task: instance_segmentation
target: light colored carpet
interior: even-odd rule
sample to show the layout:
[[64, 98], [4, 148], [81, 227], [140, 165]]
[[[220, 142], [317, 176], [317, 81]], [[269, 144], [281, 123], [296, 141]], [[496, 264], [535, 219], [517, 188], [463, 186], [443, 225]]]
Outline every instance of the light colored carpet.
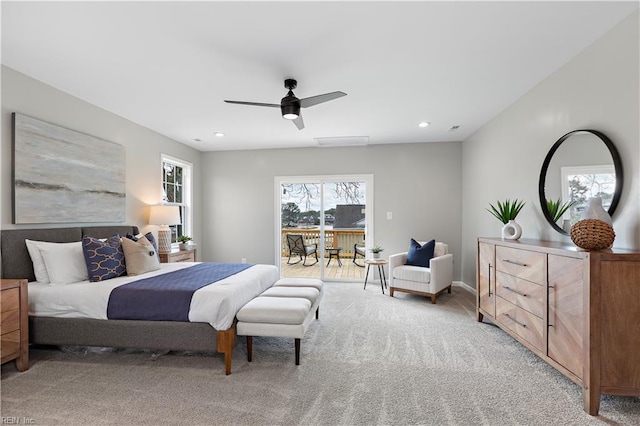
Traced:
[[460, 287], [454, 287], [452, 295], [442, 295], [435, 306], [426, 298], [404, 294], [392, 298], [381, 294], [379, 286], [372, 285], [363, 291], [361, 283], [327, 283], [319, 321], [314, 321], [302, 343], [301, 366], [295, 366], [292, 339], [254, 338], [254, 362], [247, 363], [244, 337], [240, 339], [234, 353], [233, 375], [224, 376], [222, 356], [171, 353], [158, 356], [145, 351], [126, 351], [103, 353], [66, 352], [49, 349], [36, 349], [31, 352], [31, 369], [17, 374], [13, 362], [2, 366], [2, 415], [31, 419], [37, 425], [104, 425], [108, 424], [141, 425], [173, 424], [196, 425], [375, 425], [543, 425], [640, 424], [640, 398], [603, 396], [599, 417], [592, 417], [582, 411], [582, 390], [543, 362], [494, 325], [475, 322], [474, 296]]

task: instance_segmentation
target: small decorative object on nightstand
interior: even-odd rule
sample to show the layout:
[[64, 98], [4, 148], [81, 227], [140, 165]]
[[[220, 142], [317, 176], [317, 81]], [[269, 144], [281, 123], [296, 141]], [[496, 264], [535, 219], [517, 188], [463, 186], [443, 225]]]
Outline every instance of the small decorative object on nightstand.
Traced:
[[188, 249], [186, 250], [176, 250], [166, 253], [159, 252], [160, 262], [163, 263], [186, 262], [196, 262], [196, 249]]
[[15, 359], [18, 372], [27, 370], [29, 366], [28, 355], [28, 304], [27, 283], [27, 279], [0, 279], [1, 288], [0, 303], [1, 318], [0, 322], [1, 336], [1, 362], [4, 363]]
[[154, 206], [150, 206], [149, 220], [149, 224], [156, 225], [160, 225], [158, 232], [158, 252], [167, 254], [167, 253], [171, 252], [171, 231], [168, 225], [175, 225], [181, 223], [179, 206], [169, 205], [156, 205]]
[[179, 247], [180, 250], [185, 250], [187, 249], [187, 245], [191, 245], [192, 237], [185, 235], [181, 235], [183, 236], [178, 237]]

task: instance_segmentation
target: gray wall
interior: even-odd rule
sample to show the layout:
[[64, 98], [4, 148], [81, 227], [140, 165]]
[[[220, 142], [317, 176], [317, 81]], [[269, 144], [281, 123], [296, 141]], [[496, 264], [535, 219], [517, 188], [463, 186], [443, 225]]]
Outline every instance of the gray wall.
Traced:
[[11, 158], [11, 113], [16, 112], [123, 145], [126, 150], [126, 224], [134, 225], [151, 230], [156, 228], [148, 226], [148, 205], [161, 202], [161, 175], [160, 154], [164, 153], [194, 163], [194, 238], [200, 242], [201, 215], [200, 172], [200, 156], [198, 151], [131, 122], [123, 118], [31, 78], [3, 65], [2, 70], [1, 125], [1, 135], [2, 139], [0, 155], [1, 198], [0, 223], [3, 229], [16, 228], [32, 228], [72, 226], [81, 224], [29, 225], [12, 225]]
[[[203, 156], [203, 208], [207, 215], [202, 228], [208, 238], [200, 244], [207, 260], [239, 262], [243, 256], [253, 263], [273, 263], [276, 236], [274, 183], [276, 176], [298, 176], [352, 174], [372, 174], [374, 178], [374, 216], [375, 242], [385, 248], [384, 256], [407, 250], [410, 238], [423, 239], [434, 238], [448, 243], [456, 261], [460, 260], [461, 222], [461, 142], [447, 142], [340, 148], [317, 148], [219, 152], [210, 152]], [[388, 211], [394, 213], [391, 220], [385, 219]], [[458, 267], [454, 278], [459, 279]]]
[[639, 16], [636, 12], [607, 34], [537, 86], [477, 132], [463, 142], [462, 166], [463, 174], [462, 207], [462, 278], [465, 283], [475, 286], [475, 249], [477, 236], [499, 237], [502, 224], [485, 210], [489, 203], [508, 198], [522, 198], [528, 203], [516, 220], [523, 226], [523, 237], [570, 242], [569, 238], [554, 231], [546, 222], [541, 212], [537, 189], [540, 168], [549, 149], [557, 139], [569, 131], [582, 128], [600, 130], [613, 141], [621, 155], [625, 172], [625, 186], [620, 204], [613, 220], [616, 237], [615, 246], [640, 249], [640, 198], [639, 61]]
[[[2, 125], [0, 223], [3, 228], [12, 228], [11, 219], [11, 140], [10, 112], [17, 112], [122, 144], [127, 150], [127, 223], [143, 227], [147, 222], [147, 205], [159, 202], [159, 156], [161, 152], [192, 162], [194, 166], [194, 235], [199, 245], [199, 257], [204, 260], [227, 261], [274, 262], [275, 226], [274, 176], [345, 174], [374, 174], [374, 221], [376, 242], [384, 246], [386, 255], [405, 250], [410, 237], [421, 239], [435, 238], [449, 243], [456, 263], [454, 278], [473, 286], [475, 282], [475, 241], [478, 236], [500, 236], [501, 224], [485, 210], [490, 202], [507, 198], [522, 198], [528, 203], [518, 218], [524, 230], [523, 237], [565, 241], [570, 239], [554, 232], [542, 216], [537, 195], [539, 170], [547, 151], [558, 138], [569, 131], [580, 128], [598, 129], [610, 137], [620, 152], [625, 167], [625, 190], [614, 219], [616, 246], [640, 249], [640, 210], [639, 47], [638, 14], [636, 12], [462, 143], [433, 143], [341, 148], [295, 149], [201, 153], [99, 108], [2, 66]], [[386, 211], [393, 211], [393, 220], [386, 220]]]

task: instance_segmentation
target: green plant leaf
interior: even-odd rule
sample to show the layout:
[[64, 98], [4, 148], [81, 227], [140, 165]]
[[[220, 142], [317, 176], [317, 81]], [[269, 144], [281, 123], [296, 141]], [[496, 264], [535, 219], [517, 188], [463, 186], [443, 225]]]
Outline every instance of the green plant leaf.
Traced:
[[547, 208], [552, 218], [553, 222], [557, 222], [564, 214], [568, 210], [578, 202], [576, 200], [572, 201], [563, 202], [559, 199], [555, 200], [546, 200]]
[[490, 203], [490, 209], [487, 209], [489, 212], [504, 224], [508, 223], [509, 220], [515, 220], [515, 219], [524, 206], [526, 202], [516, 199], [512, 200], [508, 199], [503, 202], [499, 200], [497, 202], [497, 207]]

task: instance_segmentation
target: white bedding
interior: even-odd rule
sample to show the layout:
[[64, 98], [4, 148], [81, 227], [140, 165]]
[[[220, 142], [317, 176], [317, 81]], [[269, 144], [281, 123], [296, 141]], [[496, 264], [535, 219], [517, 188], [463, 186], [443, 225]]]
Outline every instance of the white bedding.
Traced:
[[[101, 282], [93, 282], [85, 281], [71, 284], [57, 285], [30, 282], [28, 290], [29, 298], [29, 315], [47, 317], [107, 319], [107, 306], [111, 290], [116, 287], [134, 281], [193, 266], [200, 262], [188, 263], [163, 263], [160, 270], [130, 277], [126, 276], [115, 278]], [[209, 323], [217, 330], [226, 330], [232, 325], [236, 314], [241, 307], [273, 285], [279, 277], [279, 272], [276, 266], [258, 264], [222, 280], [197, 290], [193, 295], [189, 315], [189, 321]]]

